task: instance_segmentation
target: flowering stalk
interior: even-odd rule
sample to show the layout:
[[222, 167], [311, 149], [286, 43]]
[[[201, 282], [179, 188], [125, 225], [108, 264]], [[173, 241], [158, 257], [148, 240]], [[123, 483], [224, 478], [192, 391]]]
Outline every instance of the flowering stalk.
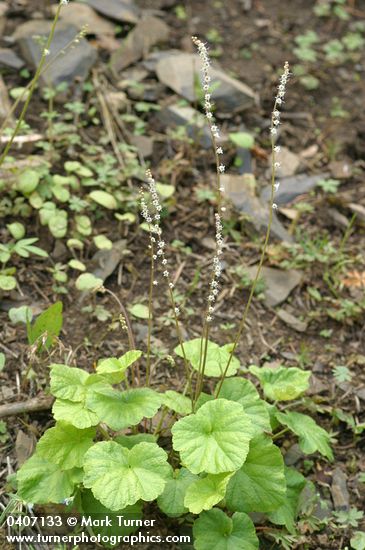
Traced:
[[223, 382], [226, 376], [235, 351], [245, 326], [248, 313], [255, 291], [260, 275], [265, 256], [270, 235], [273, 217], [273, 210], [277, 209], [277, 205], [274, 201], [275, 193], [278, 189], [280, 184], [276, 180], [276, 170], [280, 165], [276, 158], [276, 154], [280, 151], [280, 146], [276, 146], [276, 139], [278, 132], [278, 127], [280, 124], [280, 109], [284, 102], [286, 87], [290, 75], [288, 62], [285, 62], [283, 73], [280, 80], [272, 114], [270, 130], [272, 155], [271, 156], [271, 193], [269, 207], [269, 218], [267, 230], [261, 255], [258, 267], [251, 289], [238, 330], [237, 334], [232, 347], [227, 364], [219, 382], [215, 397], [218, 397], [222, 387]]
[[[178, 318], [180, 311], [176, 304], [173, 291], [174, 285], [170, 277], [170, 273], [168, 269], [168, 262], [164, 251], [166, 244], [162, 239], [162, 230], [160, 226], [161, 213], [162, 207], [160, 203], [155, 181], [150, 170], [147, 170], [146, 173], [149, 190], [151, 196], [154, 213], [150, 212], [144, 197], [143, 191], [141, 191], [141, 213], [149, 227], [150, 233], [151, 267], [149, 306], [149, 330], [148, 345], [150, 348], [150, 341], [152, 326], [152, 305], [153, 287], [158, 285], [158, 281], [155, 277], [155, 263], [160, 262], [163, 267], [163, 277], [167, 280], [170, 300], [172, 307], [177, 335], [183, 356], [187, 379], [190, 387], [191, 377], [190, 371], [184, 348], [180, 325]], [[148, 382], [149, 380], [149, 373], [150, 367], [148, 367]], [[147, 352], [149, 357], [150, 351]]]
[[49, 48], [50, 48], [52, 42], [62, 6], [68, 3], [67, 0], [61, 0], [57, 8], [52, 24], [51, 29], [44, 48], [43, 49], [40, 61], [36, 70], [34, 78], [32, 79], [28, 94], [16, 125], [9, 140], [0, 157], [0, 166], [2, 165], [12, 145], [14, 140], [20, 129], [29, 105], [37, 83], [41, 74], [43, 66], [44, 66], [46, 59], [50, 52]]
[[192, 37], [192, 41], [196, 45], [200, 57], [202, 61], [202, 85], [204, 93], [204, 109], [215, 153], [217, 193], [218, 199], [218, 211], [215, 215], [215, 224], [216, 228], [215, 235], [216, 250], [213, 260], [213, 272], [210, 284], [210, 290], [208, 298], [208, 304], [205, 312], [202, 333], [199, 365], [194, 404], [201, 393], [207, 357], [207, 353], [210, 325], [213, 319], [214, 305], [219, 292], [219, 282], [222, 270], [221, 262], [222, 248], [223, 244], [221, 214], [226, 210], [222, 203], [224, 188], [221, 182], [221, 174], [225, 172], [225, 167], [219, 158], [223, 153], [222, 147], [218, 145], [217, 141], [220, 137], [219, 129], [214, 119], [212, 111], [213, 104], [211, 100], [211, 78], [209, 71], [211, 65], [207, 47], [203, 42], [196, 37]]

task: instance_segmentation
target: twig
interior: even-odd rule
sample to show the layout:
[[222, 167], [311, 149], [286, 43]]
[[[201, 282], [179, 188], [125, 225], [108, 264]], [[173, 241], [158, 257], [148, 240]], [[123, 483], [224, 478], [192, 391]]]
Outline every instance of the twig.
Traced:
[[33, 412], [36, 412], [45, 410], [49, 410], [52, 406], [54, 399], [51, 395], [47, 397], [36, 397], [25, 401], [5, 404], [0, 406], [0, 418]]

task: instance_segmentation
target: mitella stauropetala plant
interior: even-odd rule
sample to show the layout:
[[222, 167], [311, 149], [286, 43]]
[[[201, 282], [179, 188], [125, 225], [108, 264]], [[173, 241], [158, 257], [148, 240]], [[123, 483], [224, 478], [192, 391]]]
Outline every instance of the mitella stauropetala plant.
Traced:
[[[196, 550], [251, 550], [259, 548], [259, 533], [274, 537], [273, 533], [295, 534], [301, 496], [307, 482], [301, 474], [284, 464], [282, 452], [276, 443], [286, 431], [298, 437], [301, 450], [306, 454], [319, 453], [331, 461], [330, 435], [305, 414], [293, 410], [293, 401], [302, 403], [300, 398], [308, 388], [310, 372], [292, 367], [250, 366], [249, 371], [261, 388], [260, 393], [252, 381], [242, 375], [243, 369], [234, 353], [243, 329], [263, 261], [271, 225], [275, 191], [279, 183], [275, 182], [276, 154], [280, 150], [275, 142], [289, 70], [286, 63], [280, 82], [271, 123], [272, 155], [272, 193], [269, 212], [269, 226], [257, 272], [234, 343], [219, 346], [209, 338], [222, 272], [221, 258], [223, 246], [222, 227], [224, 187], [220, 177], [225, 168], [221, 161], [222, 149], [217, 143], [219, 131], [213, 120], [210, 91], [209, 60], [205, 45], [194, 38], [203, 62], [203, 83], [205, 110], [216, 155], [218, 210], [215, 216], [216, 250], [201, 338], [183, 341], [180, 321], [181, 307], [177, 306], [160, 225], [161, 207], [153, 176], [147, 172], [150, 202], [141, 191], [142, 214], [150, 236], [151, 280], [150, 284], [147, 353], [132, 349], [122, 356], [100, 360], [93, 373], [63, 364], [50, 365], [51, 394], [56, 398], [53, 407], [55, 426], [47, 430], [39, 440], [35, 453], [17, 472], [18, 497], [28, 503], [65, 503], [82, 513], [142, 517], [144, 505], [157, 507], [171, 525], [191, 525]], [[181, 393], [171, 390], [162, 392], [152, 389], [151, 345], [153, 289], [158, 283], [156, 275], [160, 265], [167, 284], [178, 340], [174, 355], [182, 359], [186, 374], [185, 389]], [[120, 537], [133, 531], [133, 526], [115, 531]], [[141, 385], [140, 366], [145, 365], [145, 384]], [[208, 387], [214, 388], [210, 394], [203, 391]]]

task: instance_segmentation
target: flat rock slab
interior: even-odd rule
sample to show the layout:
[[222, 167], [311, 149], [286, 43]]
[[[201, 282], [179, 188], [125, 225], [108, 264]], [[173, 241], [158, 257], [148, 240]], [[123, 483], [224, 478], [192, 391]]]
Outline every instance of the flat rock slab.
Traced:
[[[201, 61], [198, 55], [183, 53], [179, 55], [173, 53], [157, 61], [156, 73], [160, 81], [183, 97], [192, 102], [196, 100], [196, 75], [200, 78], [201, 72]], [[250, 87], [236, 79], [230, 77], [220, 70], [211, 68], [210, 74], [212, 78], [212, 98], [219, 112], [231, 113], [245, 110], [249, 108], [257, 102], [257, 95]]]
[[[245, 214], [256, 230], [261, 233], [267, 230], [269, 217], [268, 205], [260, 200], [255, 193], [255, 189], [250, 186], [247, 174], [242, 176], [225, 174], [221, 176], [221, 181], [225, 189], [225, 196], [230, 199], [237, 210]], [[293, 242], [293, 237], [289, 234], [273, 212], [273, 218], [271, 230], [271, 234], [278, 239], [289, 243]]]
[[[275, 268], [263, 267], [261, 270], [260, 278], [264, 279], [265, 287], [264, 291], [265, 303], [268, 307], [274, 307], [285, 301], [295, 287], [299, 285], [302, 279], [302, 273], [296, 270], [282, 270]], [[255, 265], [247, 268], [246, 270], [250, 278], [254, 280], [257, 270], [257, 265]]]
[[298, 332], [305, 332], [307, 329], [307, 323], [299, 319], [287, 311], [283, 309], [280, 309], [276, 311], [277, 316], [286, 324], [293, 329]]
[[190, 106], [181, 106], [177, 104], [173, 104], [166, 107], [157, 114], [157, 118], [166, 126], [170, 128], [176, 126], [184, 126], [186, 129], [187, 135], [204, 148], [209, 149], [212, 145], [211, 137], [204, 116]]
[[110, 64], [112, 69], [117, 72], [134, 63], [146, 55], [152, 47], [158, 43], [166, 41], [169, 35], [169, 27], [162, 20], [152, 16], [147, 16], [140, 20], [134, 28], [129, 33], [118, 50], [112, 54]]
[[[93, 34], [97, 36], [107, 35], [108, 36], [115, 36], [115, 25], [111, 22], [100, 16], [96, 12], [92, 7], [84, 3], [72, 1], [65, 8], [61, 10], [60, 17], [60, 21], [65, 21], [80, 30], [86, 26], [86, 34]], [[57, 12], [57, 6], [53, 6], [53, 12]]]
[[132, 23], [137, 23], [140, 16], [140, 10], [132, 0], [85, 0], [86, 3], [93, 8], [98, 12], [103, 15], [110, 18], [121, 22]]
[[24, 62], [12, 49], [8, 48], [0, 48], [0, 67], [6, 67], [11, 68], [17, 70], [21, 69], [24, 66]]
[[[299, 156], [291, 151], [286, 147], [281, 147], [280, 153], [276, 154], [276, 160], [281, 164], [276, 170], [277, 177], [281, 178], [293, 176], [296, 172], [299, 166], [301, 161]], [[269, 165], [271, 168], [271, 154], [269, 160]]]
[[[290, 203], [299, 196], [309, 192], [317, 186], [318, 182], [328, 177], [328, 173], [322, 173], [316, 175], [310, 176], [306, 174], [300, 174], [296, 176], [284, 178], [280, 180], [280, 186], [278, 190], [275, 194], [275, 200], [276, 204], [281, 205], [289, 204]], [[266, 186], [262, 191], [260, 196], [262, 201], [265, 202], [269, 201], [271, 193], [271, 186]]]
[[[72, 84], [75, 79], [85, 80], [91, 68], [96, 61], [97, 57], [95, 49], [82, 37], [78, 44], [74, 44], [66, 50], [64, 55], [60, 55], [42, 75], [40, 81], [42, 87], [48, 86], [54, 87], [62, 82], [66, 82]], [[35, 35], [48, 36], [51, 26], [51, 21], [35, 20], [25, 23], [18, 27], [14, 35], [18, 42], [23, 56], [34, 70], [37, 66], [41, 56], [41, 50], [38, 43], [33, 38]], [[61, 21], [57, 26], [50, 49], [50, 54], [47, 58], [47, 63], [68, 44], [73, 40], [78, 33], [78, 29], [72, 25]]]

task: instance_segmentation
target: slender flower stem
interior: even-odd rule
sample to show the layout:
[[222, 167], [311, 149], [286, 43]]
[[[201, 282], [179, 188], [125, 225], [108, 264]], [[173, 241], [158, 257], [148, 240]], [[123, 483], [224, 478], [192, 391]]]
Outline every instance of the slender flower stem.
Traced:
[[49, 35], [46, 42], [45, 46], [43, 49], [40, 61], [36, 70], [36, 72], [31, 84], [27, 97], [20, 115], [12, 134], [0, 157], [0, 166], [2, 165], [12, 145], [14, 140], [20, 129], [24, 119], [37, 83], [41, 74], [46, 58], [49, 54], [49, 49], [52, 42], [62, 6], [62, 2], [60, 2], [57, 8]]
[[153, 304], [153, 292], [154, 270], [154, 248], [151, 240], [150, 251], [150, 257], [151, 255], [150, 264], [150, 274], [149, 295], [148, 312], [149, 310], [148, 324], [147, 347], [147, 354], [146, 377], [146, 386], [148, 387], [150, 383], [151, 365], [151, 346], [152, 324], [153, 316], [152, 312]]
[[218, 398], [225, 378], [232, 360], [235, 351], [243, 331], [249, 310], [256, 288], [258, 282], [265, 257], [271, 230], [273, 218], [273, 210], [278, 207], [274, 202], [274, 197], [279, 185], [276, 181], [276, 169], [281, 165], [276, 160], [276, 153], [280, 151], [280, 147], [275, 145], [275, 141], [278, 131], [278, 127], [280, 123], [280, 115], [279, 108], [282, 104], [285, 93], [286, 84], [289, 77], [289, 66], [287, 61], [284, 66], [284, 72], [282, 76], [275, 101], [271, 119], [271, 124], [270, 128], [272, 153], [271, 158], [271, 193], [269, 205], [269, 219], [265, 238], [259, 263], [257, 270], [245, 308], [239, 326], [228, 360], [227, 364], [222, 375], [214, 398]]

